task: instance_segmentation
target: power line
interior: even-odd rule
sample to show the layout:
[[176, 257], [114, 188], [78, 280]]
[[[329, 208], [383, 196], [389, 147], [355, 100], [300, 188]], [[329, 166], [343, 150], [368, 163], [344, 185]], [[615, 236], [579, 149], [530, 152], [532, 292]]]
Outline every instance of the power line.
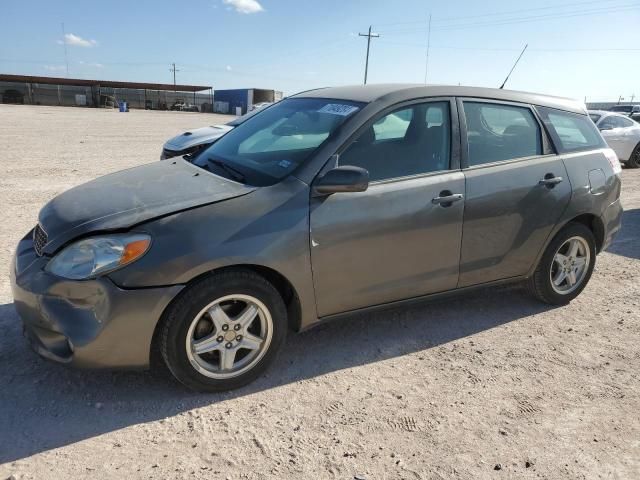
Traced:
[[371, 38], [378, 38], [381, 36], [378, 34], [372, 33], [372, 26], [369, 26], [368, 33], [366, 34], [359, 33], [358, 35], [363, 37], [367, 37], [367, 46], [365, 66], [364, 81], [365, 86], [367, 82], [368, 68], [370, 48]]
[[[568, 3], [564, 4], [515, 10], [483, 14], [452, 17], [443, 17], [438, 20], [440, 22], [448, 22], [472, 18], [474, 19], [487, 17], [511, 15], [522, 13], [546, 10], [565, 10], [570, 7], [582, 6], [596, 4], [600, 5], [610, 3], [619, 3], [624, 0], [592, 0], [588, 1]], [[617, 5], [612, 5], [608, 8], [615, 8]], [[557, 12], [561, 14], [565, 12]]]
[[560, 19], [594, 15], [598, 15], [604, 13], [612, 13], [632, 10], [640, 8], [640, 4], [626, 4], [613, 7], [607, 7], [588, 9], [579, 11], [538, 15], [511, 18], [491, 21], [463, 23], [459, 24], [446, 25], [438, 28], [438, 30], [451, 30], [468, 27], [485, 26], [494, 26], [515, 24], [522, 23], [527, 23], [552, 19]]
[[[574, 52], [578, 53], [607, 52], [635, 52], [640, 51], [640, 48], [529, 48], [528, 51], [533, 52]], [[517, 52], [521, 50], [517, 48], [506, 48], [455, 46], [440, 45], [433, 45], [429, 48], [432, 50], [451, 50], [474, 51]], [[407, 46], [412, 46], [418, 48], [423, 48], [425, 44], [414, 42], [402, 42], [390, 41], [385, 39], [384, 44]]]
[[[570, 18], [584, 16], [597, 15], [605, 13], [613, 13], [634, 10], [640, 8], [640, 4], [627, 4], [614, 7], [598, 8], [580, 11], [539, 15], [521, 17], [517, 17], [506, 19], [489, 20], [480, 22], [474, 22], [455, 24], [440, 26], [434, 26], [432, 30], [444, 31], [487, 26], [496, 26], [535, 22], [540, 21]], [[392, 34], [397, 35], [412, 34], [424, 31], [424, 28], [413, 28], [409, 29], [405, 29], [389, 32]]]
[[[444, 22], [448, 22], [473, 18], [498, 17], [508, 15], [545, 10], [565, 10], [570, 7], [582, 6], [586, 5], [597, 4], [601, 5], [607, 3], [620, 3], [621, 0], [591, 0], [589, 1], [568, 3], [560, 5], [552, 5], [548, 6], [523, 9], [511, 10], [474, 15], [441, 17], [433, 21], [437, 24]], [[376, 27], [381, 27], [405, 25], [413, 25], [422, 24], [422, 21], [408, 21], [406, 22], [402, 22], [375, 24]], [[616, 8], [615, 4], [609, 8]], [[559, 14], [570, 12], [558, 12]]]

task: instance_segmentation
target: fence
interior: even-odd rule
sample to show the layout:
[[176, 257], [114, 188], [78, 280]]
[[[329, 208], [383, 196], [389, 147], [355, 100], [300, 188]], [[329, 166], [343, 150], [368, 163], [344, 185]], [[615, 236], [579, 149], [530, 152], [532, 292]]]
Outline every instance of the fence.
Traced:
[[183, 103], [197, 106], [199, 111], [212, 111], [212, 93], [200, 93], [173, 91], [102, 87], [103, 86], [75, 86], [12, 82], [0, 82], [0, 102], [5, 103], [12, 103], [38, 105], [61, 106], [112, 107], [123, 101], [127, 102], [131, 108], [168, 110], [176, 103]]

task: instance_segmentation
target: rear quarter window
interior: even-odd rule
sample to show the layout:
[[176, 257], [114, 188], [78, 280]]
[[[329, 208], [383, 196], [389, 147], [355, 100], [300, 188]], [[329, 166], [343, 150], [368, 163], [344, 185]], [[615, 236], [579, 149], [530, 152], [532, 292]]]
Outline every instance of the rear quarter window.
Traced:
[[543, 107], [537, 107], [538, 110], [548, 130], [559, 153], [564, 153], [576, 151], [604, 148], [607, 146], [592, 120], [587, 115], [574, 113]]

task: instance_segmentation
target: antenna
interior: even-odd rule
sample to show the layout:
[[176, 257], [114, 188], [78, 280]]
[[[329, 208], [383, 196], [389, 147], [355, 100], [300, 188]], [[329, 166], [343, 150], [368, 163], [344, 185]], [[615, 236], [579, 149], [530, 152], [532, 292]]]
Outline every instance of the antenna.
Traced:
[[501, 86], [498, 88], [503, 89], [509, 78], [511, 74], [520, 60], [528, 46], [528, 44], [526, 44], [517, 59]]
[[66, 68], [66, 77], [69, 77], [69, 65], [68, 60], [67, 45], [66, 34], [64, 25], [64, 21], [61, 25], [62, 29], [63, 36], [62, 41], [64, 49], [65, 60]]

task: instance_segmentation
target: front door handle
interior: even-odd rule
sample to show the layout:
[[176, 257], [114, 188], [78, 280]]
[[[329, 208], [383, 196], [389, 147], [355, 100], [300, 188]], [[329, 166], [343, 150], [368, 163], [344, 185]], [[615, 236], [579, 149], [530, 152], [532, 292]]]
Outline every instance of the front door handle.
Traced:
[[547, 173], [544, 178], [538, 182], [539, 185], [546, 186], [550, 188], [552, 188], [563, 181], [562, 177], [555, 176], [555, 175], [551, 173]]
[[448, 191], [440, 192], [439, 196], [435, 197], [431, 200], [432, 204], [439, 205], [444, 206], [442, 207], [447, 207], [454, 203], [463, 199], [463, 194], [454, 194]]

